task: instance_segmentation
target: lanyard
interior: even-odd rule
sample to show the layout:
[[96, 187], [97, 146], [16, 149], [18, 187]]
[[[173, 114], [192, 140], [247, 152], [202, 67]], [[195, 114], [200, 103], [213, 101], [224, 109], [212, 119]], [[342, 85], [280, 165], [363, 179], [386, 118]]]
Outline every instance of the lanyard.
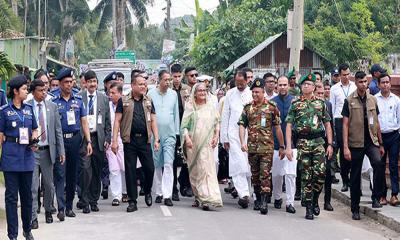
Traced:
[[343, 87], [343, 85], [341, 85], [342, 90], [346, 98], [348, 97], [349, 92], [350, 88], [350, 84], [349, 83], [347, 90], [347, 94], [345, 91]]
[[[12, 110], [18, 117], [21, 121], [24, 128], [24, 114], [22, 111], [22, 119], [21, 117], [18, 113], [18, 111], [17, 113], [13, 107], [12, 106], [10, 102], [9, 105]], [[21, 107], [22, 109], [22, 104]]]
[[94, 106], [97, 96], [97, 93], [96, 95], [92, 97], [92, 103], [93, 104], [89, 105], [90, 101], [90, 97], [89, 96], [88, 106], [87, 113], [89, 114], [90, 111]]

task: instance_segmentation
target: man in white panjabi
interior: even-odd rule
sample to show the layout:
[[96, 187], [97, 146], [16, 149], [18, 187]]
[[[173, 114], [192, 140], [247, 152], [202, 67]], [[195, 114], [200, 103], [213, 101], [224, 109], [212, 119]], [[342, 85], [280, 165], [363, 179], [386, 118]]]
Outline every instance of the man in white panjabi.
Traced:
[[238, 204], [243, 208], [247, 208], [249, 201], [249, 186], [250, 168], [248, 162], [247, 153], [242, 151], [239, 136], [239, 127], [238, 122], [244, 106], [252, 101], [252, 94], [247, 84], [246, 78], [247, 80], [246, 72], [238, 71], [235, 75], [235, 79], [236, 87], [229, 90], [226, 95], [221, 121], [221, 140], [226, 150], [229, 151], [229, 174], [232, 178], [234, 185], [239, 197], [239, 201]]

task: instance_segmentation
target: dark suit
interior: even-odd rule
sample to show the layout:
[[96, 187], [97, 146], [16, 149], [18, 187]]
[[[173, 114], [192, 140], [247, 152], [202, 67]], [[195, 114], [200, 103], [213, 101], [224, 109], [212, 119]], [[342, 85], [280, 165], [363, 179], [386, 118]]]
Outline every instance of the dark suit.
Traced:
[[[81, 196], [81, 201], [84, 206], [91, 205], [97, 205], [101, 190], [101, 174], [103, 166], [105, 151], [104, 146], [104, 142], [111, 143], [111, 122], [109, 104], [109, 98], [103, 93], [96, 90], [95, 105], [95, 109], [92, 110], [96, 117], [95, 121], [96, 129], [95, 131], [91, 130], [91, 137], [93, 152], [92, 156], [86, 157], [86, 146], [84, 137], [83, 139], [84, 143], [80, 150], [81, 158], [81, 172], [80, 176]], [[83, 91], [81, 95], [84, 105], [88, 107], [88, 97], [89, 93], [87, 91]], [[83, 131], [81, 130], [82, 138], [83, 136]], [[90, 105], [88, 111], [90, 114]]]

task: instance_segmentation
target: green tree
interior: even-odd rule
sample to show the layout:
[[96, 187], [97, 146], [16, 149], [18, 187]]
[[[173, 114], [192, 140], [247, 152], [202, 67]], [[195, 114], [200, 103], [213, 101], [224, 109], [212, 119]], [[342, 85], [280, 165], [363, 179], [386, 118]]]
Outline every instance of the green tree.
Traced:
[[10, 60], [8, 58], [7, 54], [3, 53], [5, 52], [0, 52], [0, 79], [10, 79], [14, 71], [16, 70], [14, 66]]
[[141, 29], [137, 24], [131, 28], [128, 28], [126, 33], [127, 35], [127, 47], [135, 52], [138, 59], [160, 59], [161, 57], [163, 40], [165, 33], [163, 30], [156, 25], [150, 25]]
[[13, 12], [9, 3], [4, 0], [0, 0], [0, 33], [2, 33], [6, 31], [7, 30], [14, 30], [21, 31], [22, 29], [22, 22]]

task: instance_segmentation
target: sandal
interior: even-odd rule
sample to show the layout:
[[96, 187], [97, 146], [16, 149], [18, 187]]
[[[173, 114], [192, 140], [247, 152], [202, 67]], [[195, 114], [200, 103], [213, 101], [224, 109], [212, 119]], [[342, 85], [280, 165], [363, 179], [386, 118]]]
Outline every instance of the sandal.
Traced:
[[199, 207], [200, 205], [200, 203], [197, 199], [193, 202], [192, 207]]

